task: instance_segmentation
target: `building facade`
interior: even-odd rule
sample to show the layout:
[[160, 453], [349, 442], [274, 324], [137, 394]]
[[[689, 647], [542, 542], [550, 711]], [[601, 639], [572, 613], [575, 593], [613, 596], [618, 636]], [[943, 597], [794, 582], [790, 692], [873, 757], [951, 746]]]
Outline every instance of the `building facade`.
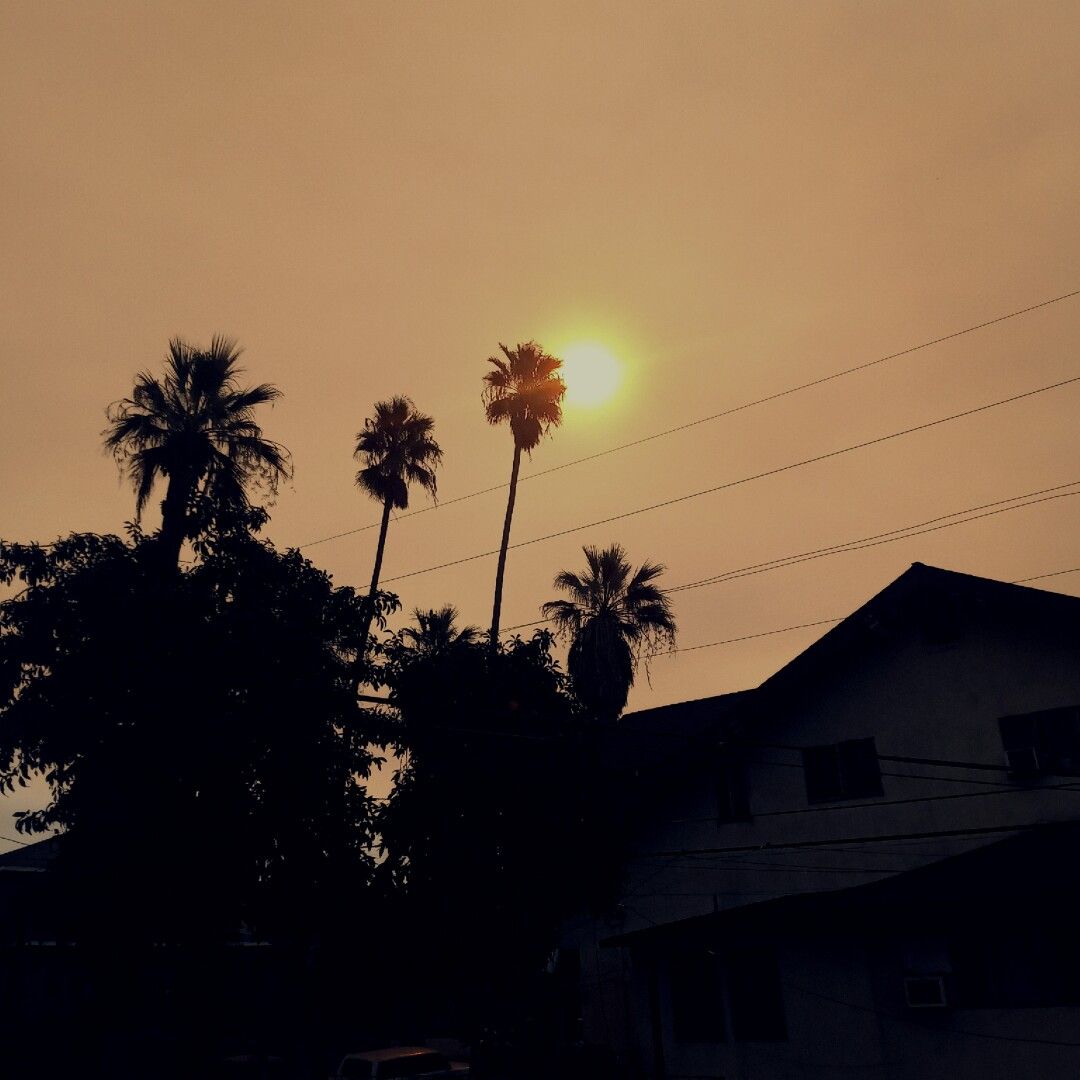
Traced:
[[1074, 1076], [1080, 1073], [1080, 937], [1075, 853], [1080, 804], [1080, 598], [915, 565], [753, 691], [633, 715], [618, 736], [635, 819], [620, 905], [610, 917], [568, 927], [567, 946], [579, 951], [585, 1039], [611, 1046], [632, 1071], [657, 1078], [916, 1077]]

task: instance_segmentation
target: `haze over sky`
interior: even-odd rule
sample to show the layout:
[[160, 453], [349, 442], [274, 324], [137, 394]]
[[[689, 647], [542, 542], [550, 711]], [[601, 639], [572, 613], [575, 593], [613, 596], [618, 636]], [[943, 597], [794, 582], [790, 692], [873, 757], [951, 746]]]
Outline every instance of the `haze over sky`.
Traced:
[[[133, 514], [133, 494], [99, 446], [106, 404], [128, 393], [137, 369], [159, 371], [170, 335], [205, 344], [216, 331], [240, 340], [251, 381], [275, 382], [286, 396], [262, 417], [265, 433], [293, 450], [296, 481], [280, 493], [267, 534], [283, 548], [377, 522], [379, 509], [353, 487], [355, 435], [376, 400], [402, 392], [435, 417], [446, 460], [438, 482], [442, 502], [508, 480], [510, 431], [484, 424], [479, 382], [496, 343], [535, 339], [555, 352], [576, 341], [602, 342], [624, 362], [626, 381], [606, 407], [573, 410], [522, 471], [547, 469], [1080, 288], [1079, 4], [1071, 3], [506, 3], [5, 3], [0, 8], [0, 396], [0, 537], [47, 541], [70, 530], [118, 531]], [[669, 586], [1079, 479], [1076, 384], [871, 448], [510, 553], [503, 625], [534, 619], [558, 569], [582, 565], [581, 544], [622, 541], [632, 558], [664, 561]], [[522, 484], [512, 543], [690, 493], [1080, 374], [1080, 296], [828, 384]], [[1080, 500], [1065, 498], [947, 530], [677, 595], [680, 646], [687, 647], [846, 614], [917, 560], [1007, 580], [1080, 566]], [[406, 608], [456, 603], [468, 623], [489, 624], [494, 557], [392, 583], [394, 576], [497, 547], [506, 497], [502, 490], [391, 525], [383, 576]], [[636, 709], [755, 685], [825, 630], [820, 627], [657, 659], [630, 699]], [[376, 528], [306, 550], [342, 584], [369, 581]], [[1049, 579], [1042, 587], [1080, 592], [1080, 574]]]

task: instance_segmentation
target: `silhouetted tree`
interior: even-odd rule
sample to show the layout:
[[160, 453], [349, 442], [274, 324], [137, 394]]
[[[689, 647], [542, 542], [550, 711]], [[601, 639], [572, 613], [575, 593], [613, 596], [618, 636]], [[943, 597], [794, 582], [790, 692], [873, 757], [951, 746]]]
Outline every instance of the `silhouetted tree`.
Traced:
[[[382, 504], [383, 509], [369, 595], [377, 594], [391, 510], [408, 508], [410, 484], [418, 484], [434, 498], [437, 491], [436, 470], [442, 458], [442, 450], [432, 436], [434, 419], [417, 411], [409, 397], [398, 396], [376, 403], [374, 416], [366, 419], [364, 429], [358, 433], [354, 456], [364, 465], [356, 475], [356, 486]], [[372, 617], [369, 613], [364, 624], [363, 642], [367, 641]]]
[[386, 740], [379, 717], [358, 708], [352, 688], [366, 598], [338, 587], [294, 550], [283, 555], [237, 528], [206, 539], [199, 565], [164, 579], [159, 572], [157, 541], [77, 533], [50, 546], [0, 544], [0, 581], [25, 587], [0, 605], [0, 787], [8, 790], [40, 772], [49, 785], [49, 805], [21, 815], [16, 826], [25, 833], [64, 829], [67, 865], [80, 881], [80, 911], [87, 932], [147, 941], [210, 940], [236, 930], [242, 920], [267, 935], [291, 938], [346, 924], [372, 871], [373, 809], [363, 782], [374, 761], [372, 746]]
[[536, 342], [528, 342], [511, 349], [499, 343], [504, 358], [493, 356], [487, 360], [495, 368], [483, 377], [485, 385], [483, 396], [487, 420], [490, 424], [509, 423], [514, 441], [514, 451], [508, 499], [498, 559], [489, 646], [494, 652], [498, 641], [505, 568], [517, 488], [522, 451], [531, 452], [550, 428], [561, 424], [562, 414], [561, 404], [566, 388], [559, 372], [561, 360], [544, 352]]
[[279, 481], [292, 475], [288, 450], [264, 438], [255, 418], [255, 408], [280, 398], [280, 391], [268, 384], [240, 388], [239, 350], [235, 343], [216, 335], [206, 351], [176, 339], [171, 340], [162, 379], [145, 372], [138, 373], [131, 396], [113, 404], [108, 411], [109, 425], [104, 433], [104, 444], [133, 482], [136, 493], [136, 518], [138, 522], [158, 478], [167, 480], [159, 542], [162, 562], [175, 569], [184, 540], [193, 536], [192, 500], [201, 493], [217, 508], [247, 509], [249, 488], [257, 484], [274, 494]]
[[634, 571], [621, 545], [614, 544], [602, 550], [591, 545], [583, 548], [588, 567], [584, 573], [561, 571], [554, 580], [554, 587], [570, 596], [543, 604], [543, 615], [553, 621], [560, 632], [571, 636], [568, 669], [577, 698], [601, 719], [615, 720], [624, 708], [640, 661], [661, 648], [674, 648], [676, 626], [667, 594], [654, 583], [664, 571], [663, 565], [646, 562]]
[[543, 975], [561, 920], [611, 900], [621, 850], [613, 808], [578, 708], [551, 653], [552, 635], [541, 630], [530, 640], [512, 639], [492, 653], [488, 641], [460, 642], [447, 650], [412, 649], [400, 633], [389, 647], [387, 675], [401, 723], [396, 739], [402, 767], [382, 820], [381, 833], [385, 857], [378, 870], [395, 898], [394, 914], [403, 929], [391, 938], [393, 954], [386, 968], [399, 975], [398, 991], [415, 1015], [428, 1009], [431, 1023], [499, 1023], [512, 1019]]
[[459, 613], [454, 605], [446, 605], [439, 609], [414, 609], [413, 614], [416, 626], [403, 628], [400, 632], [401, 639], [418, 654], [428, 656], [444, 653], [458, 645], [470, 645], [475, 643], [480, 635], [480, 630], [472, 625], [457, 629], [456, 621]]

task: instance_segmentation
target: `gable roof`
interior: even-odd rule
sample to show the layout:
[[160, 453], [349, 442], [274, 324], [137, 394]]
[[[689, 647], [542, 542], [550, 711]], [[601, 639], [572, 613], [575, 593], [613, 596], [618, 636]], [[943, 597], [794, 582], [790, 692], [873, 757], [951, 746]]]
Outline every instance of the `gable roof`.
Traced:
[[1080, 597], [953, 571], [917, 562], [769, 677], [758, 688], [764, 697], [783, 693], [798, 684], [826, 673], [836, 664], [877, 646], [903, 630], [915, 628], [931, 637], [935, 634], [948, 635], [952, 625], [995, 614], [1033, 620], [1080, 623]]
[[869, 649], [877, 648], [907, 627], [946, 632], [952, 619], [999, 613], [1046, 622], [1070, 622], [1080, 627], [1080, 597], [958, 572], [917, 562], [754, 688], [628, 713], [610, 730], [603, 743], [606, 762], [617, 771], [658, 765], [675, 756], [684, 757], [687, 747], [707, 743], [710, 736], [726, 737], [744, 723], [752, 723], [760, 707], [770, 698], [788, 693]]

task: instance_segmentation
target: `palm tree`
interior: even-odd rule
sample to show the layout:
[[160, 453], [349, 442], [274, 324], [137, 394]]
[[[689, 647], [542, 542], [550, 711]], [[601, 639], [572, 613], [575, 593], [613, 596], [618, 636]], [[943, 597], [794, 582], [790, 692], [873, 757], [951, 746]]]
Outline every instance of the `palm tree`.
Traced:
[[496, 577], [490, 640], [492, 650], [497, 649], [505, 567], [522, 451], [531, 452], [550, 428], [560, 424], [562, 417], [561, 402], [567, 388], [560, 375], [561, 360], [548, 354], [536, 342], [528, 342], [511, 349], [500, 342], [499, 347], [506, 359], [495, 356], [487, 358], [495, 369], [484, 375], [483, 401], [488, 422], [494, 425], [508, 420], [514, 440], [514, 455]]
[[568, 668], [578, 699], [602, 719], [615, 719], [624, 710], [639, 662], [665, 647], [674, 648], [676, 628], [668, 595], [654, 583], [666, 568], [659, 564], [646, 562], [634, 571], [621, 545], [614, 544], [602, 550], [588, 545], [583, 550], [588, 564], [585, 573], [559, 572], [553, 586], [570, 597], [544, 603], [542, 613], [556, 624], [557, 630], [572, 637], [568, 657]]
[[407, 509], [410, 483], [417, 483], [434, 498], [437, 491], [436, 470], [442, 458], [442, 450], [432, 436], [434, 419], [417, 411], [412, 401], [406, 396], [395, 396], [389, 400], [376, 403], [374, 416], [366, 419], [364, 429], [358, 433], [354, 455], [363, 465], [356, 475], [357, 486], [368, 495], [382, 503], [383, 510], [369, 595], [368, 613], [362, 635], [362, 654], [365, 650], [374, 611], [374, 599], [379, 583], [391, 509]]
[[184, 540], [193, 534], [196, 525], [191, 513], [193, 497], [202, 493], [219, 509], [247, 509], [249, 487], [263, 487], [273, 496], [280, 480], [291, 477], [290, 455], [283, 446], [265, 439], [253, 413], [257, 406], [275, 402], [282, 393], [269, 383], [241, 389], [238, 380], [243, 370], [237, 365], [241, 350], [231, 340], [215, 335], [208, 350], [199, 349], [177, 338], [170, 341], [164, 377], [158, 378], [145, 371], [137, 374], [132, 395], [108, 407], [109, 426], [103, 433], [105, 448], [113, 453], [121, 470], [130, 474], [136, 493], [136, 521], [140, 519], [158, 478], [167, 480], [159, 537], [163, 564], [176, 567]]
[[470, 625], [458, 630], [456, 624], [459, 612], [452, 604], [438, 609], [423, 610], [417, 607], [412, 613], [417, 627], [407, 627], [401, 631], [402, 638], [410, 643], [417, 652], [425, 656], [441, 655], [451, 650], [455, 645], [473, 645], [480, 636], [479, 629]]

